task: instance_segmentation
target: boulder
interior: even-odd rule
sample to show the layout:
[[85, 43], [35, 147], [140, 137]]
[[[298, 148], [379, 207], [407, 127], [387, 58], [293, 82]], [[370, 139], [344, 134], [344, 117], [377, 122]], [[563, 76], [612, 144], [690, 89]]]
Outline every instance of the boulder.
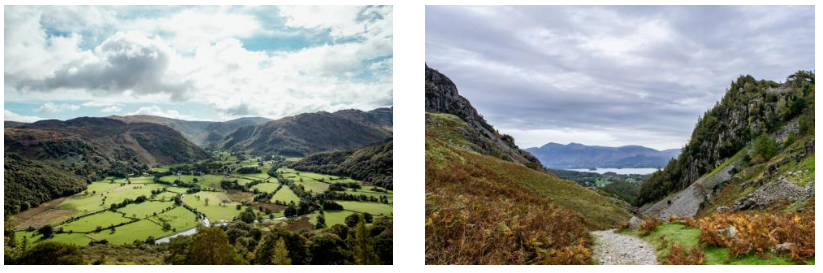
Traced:
[[717, 231], [719, 234], [733, 238], [734, 237], [738, 234], [738, 232], [734, 226], [730, 226], [730, 227], [723, 229], [721, 229]]
[[642, 220], [639, 218], [635, 216], [632, 216], [629, 221], [629, 225], [632, 229], [636, 229], [639, 228], [642, 223]]
[[716, 208], [716, 212], [721, 213], [729, 211], [731, 209], [727, 206], [720, 206]]
[[775, 246], [774, 250], [776, 251], [774, 252], [784, 252], [791, 251], [792, 247], [793, 249], [795, 245], [794, 243], [787, 242], [785, 243], [779, 244]]

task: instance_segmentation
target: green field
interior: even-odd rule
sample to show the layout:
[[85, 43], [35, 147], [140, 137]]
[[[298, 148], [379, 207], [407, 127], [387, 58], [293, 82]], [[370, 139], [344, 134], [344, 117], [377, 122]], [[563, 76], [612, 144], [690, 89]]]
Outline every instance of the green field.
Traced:
[[280, 184], [278, 183], [263, 183], [255, 185], [251, 188], [252, 190], [256, 189], [262, 192], [274, 192]]
[[16, 239], [21, 244], [25, 237], [29, 245], [31, 245], [43, 242], [57, 242], [82, 246], [86, 245], [93, 240], [84, 234], [80, 233], [68, 233], [56, 234], [51, 238], [43, 240], [41, 235], [40, 235], [35, 232], [21, 231], [15, 233]]
[[111, 244], [128, 244], [132, 243], [136, 240], [144, 240], [150, 236], [154, 237], [157, 239], [172, 234], [171, 230], [163, 232], [162, 227], [148, 220], [140, 220], [140, 221], [119, 227], [113, 232], [109, 230], [106, 230], [96, 233], [89, 234], [89, 236], [95, 240], [106, 240]]
[[[221, 192], [199, 192], [194, 194], [188, 194], [183, 197], [183, 202], [200, 212], [206, 214], [210, 221], [217, 222], [221, 220], [230, 221], [236, 216], [238, 216], [242, 210], [237, 210], [236, 207], [237, 203], [231, 201], [225, 193]], [[208, 205], [206, 202], [208, 198]]]
[[[220, 182], [225, 179], [224, 176], [218, 175], [204, 175], [200, 176], [188, 175], [180, 175], [179, 179], [186, 183], [196, 183], [203, 188], [220, 189]], [[161, 180], [169, 183], [173, 183], [178, 177], [174, 175], [160, 177]], [[197, 179], [197, 182], [194, 182], [195, 178]]]
[[293, 193], [293, 192], [289, 187], [285, 186], [284, 186], [271, 198], [271, 202], [278, 200], [282, 202], [288, 203], [292, 201], [296, 203], [300, 201], [299, 197]]
[[148, 201], [138, 204], [131, 204], [125, 207], [117, 210], [123, 213], [128, 217], [139, 218], [145, 218], [154, 214], [155, 213], [160, 214], [164, 209], [169, 208], [175, 206], [174, 202], [170, 201], [165, 202], [153, 201]]
[[158, 215], [147, 219], [151, 221], [160, 226], [164, 223], [169, 223], [174, 231], [182, 231], [196, 226], [198, 222], [197, 216], [195, 214], [181, 206], [178, 206], [173, 209]]
[[392, 206], [386, 204], [371, 202], [340, 201], [335, 201], [344, 207], [344, 210], [358, 212], [366, 212], [375, 215], [379, 215], [390, 216], [392, 213]]
[[118, 225], [132, 221], [131, 219], [123, 217], [120, 213], [108, 211], [104, 211], [90, 216], [84, 217], [78, 220], [64, 224], [64, 225], [57, 226], [58, 230], [62, 229], [67, 232], [69, 231], [78, 232], [90, 232], [96, 230], [97, 227], [106, 228], [112, 225]]
[[387, 191], [386, 193], [373, 191], [373, 187], [363, 187], [363, 188], [356, 191], [352, 189], [346, 189], [346, 192], [350, 194], [357, 195], [365, 195], [370, 197], [374, 197], [379, 199], [382, 196], [386, 196], [391, 204], [392, 202], [393, 204], [393, 192], [391, 191]]

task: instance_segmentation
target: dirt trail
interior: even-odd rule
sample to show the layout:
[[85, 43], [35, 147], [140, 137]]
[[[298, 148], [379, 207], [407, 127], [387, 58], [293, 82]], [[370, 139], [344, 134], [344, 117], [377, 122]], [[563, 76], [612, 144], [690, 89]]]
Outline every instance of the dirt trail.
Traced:
[[651, 245], [639, 238], [633, 236], [618, 234], [614, 233], [614, 230], [604, 230], [600, 231], [595, 231], [590, 234], [595, 238], [594, 257], [599, 264], [608, 265], [637, 265], [658, 264], [655, 251]]

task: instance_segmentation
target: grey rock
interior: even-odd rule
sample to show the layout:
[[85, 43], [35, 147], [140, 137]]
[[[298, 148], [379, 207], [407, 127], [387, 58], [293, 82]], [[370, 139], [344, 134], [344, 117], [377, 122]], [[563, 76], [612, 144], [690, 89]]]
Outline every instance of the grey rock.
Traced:
[[793, 243], [786, 242], [786, 243], [779, 244], [775, 246], [774, 250], [777, 252], [781, 252], [790, 251], [793, 247], [794, 249], [795, 244]]
[[730, 237], [737, 237], [735, 236], [739, 233], [738, 232], [734, 226], [730, 226], [730, 227], [723, 229], [718, 230], [717, 232], [722, 235]]
[[642, 220], [639, 218], [635, 216], [632, 216], [629, 221], [629, 226], [633, 229], [637, 229], [642, 224]]

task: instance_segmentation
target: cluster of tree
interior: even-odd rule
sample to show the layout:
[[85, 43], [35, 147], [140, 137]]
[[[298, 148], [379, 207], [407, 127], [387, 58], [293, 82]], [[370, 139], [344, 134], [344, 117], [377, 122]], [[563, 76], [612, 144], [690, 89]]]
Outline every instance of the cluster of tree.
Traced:
[[324, 194], [325, 199], [330, 200], [336, 200], [355, 201], [376, 202], [385, 204], [389, 203], [387, 196], [380, 196], [379, 198], [374, 196], [368, 196], [364, 194], [354, 194], [345, 192], [337, 191], [326, 191]]
[[56, 198], [71, 195], [82, 191], [86, 189], [87, 185], [86, 181], [75, 175], [55, 167], [50, 166], [39, 162], [23, 158], [18, 155], [10, 153], [6, 153], [4, 157], [4, 210], [6, 214], [15, 214]]
[[619, 174], [610, 172], [603, 174], [592, 172], [580, 172], [567, 170], [551, 169], [546, 169], [547, 171], [556, 175], [561, 178], [573, 181], [582, 186], [593, 188], [598, 188], [604, 192], [612, 194], [617, 197], [632, 204], [635, 203], [639, 190], [641, 184], [651, 176], [648, 174]]
[[359, 184], [354, 182], [344, 182], [340, 183], [334, 183], [330, 185], [328, 189], [332, 191], [345, 191], [346, 188], [355, 189], [360, 189], [363, 187]]
[[235, 171], [240, 174], [251, 174], [262, 173], [262, 172], [259, 168], [255, 167], [244, 167], [236, 169], [238, 170]]
[[393, 175], [393, 142], [389, 141], [381, 144], [368, 147], [355, 151], [339, 151], [319, 153], [311, 155], [297, 162], [293, 163], [291, 167], [296, 170], [320, 173], [332, 175], [345, 176], [364, 181], [383, 188], [389, 189], [393, 189], [392, 173]]
[[[792, 120], [798, 118], [800, 125], [799, 134], [814, 134], [813, 129], [814, 97], [814, 72], [800, 71], [788, 77], [787, 82], [783, 84], [765, 80], [757, 81], [751, 76], [740, 76], [731, 86], [722, 100], [704, 114], [698, 121], [689, 141], [678, 158], [671, 160], [663, 170], [656, 172], [641, 186], [636, 204], [640, 205], [659, 200], [671, 193], [685, 188], [698, 178], [711, 171], [721, 162], [734, 155], [752, 141], [759, 139], [760, 144], [755, 143], [761, 158], [750, 158], [759, 162], [770, 159], [765, 157], [774, 154], [771, 148], [771, 143], [766, 143], [766, 138]], [[717, 137], [722, 131], [724, 138]]]
[[172, 239], [169, 245], [170, 255], [165, 259], [168, 264], [258, 264], [262, 265], [283, 264], [392, 264], [392, 224], [390, 219], [382, 218], [375, 220], [373, 224], [367, 224], [364, 214], [357, 216], [352, 226], [338, 225], [313, 232], [296, 233], [277, 228], [269, 232], [243, 222], [237, 221], [222, 228], [218, 227], [203, 228], [193, 236], [182, 236]]
[[137, 197], [137, 198], [133, 200], [128, 198], [124, 199], [121, 203], [112, 203], [110, 206], [110, 210], [113, 211], [117, 210], [117, 209], [125, 207], [130, 204], [134, 203], [135, 204], [139, 204], [144, 202], [147, 200], [147, 196], [142, 195]]

